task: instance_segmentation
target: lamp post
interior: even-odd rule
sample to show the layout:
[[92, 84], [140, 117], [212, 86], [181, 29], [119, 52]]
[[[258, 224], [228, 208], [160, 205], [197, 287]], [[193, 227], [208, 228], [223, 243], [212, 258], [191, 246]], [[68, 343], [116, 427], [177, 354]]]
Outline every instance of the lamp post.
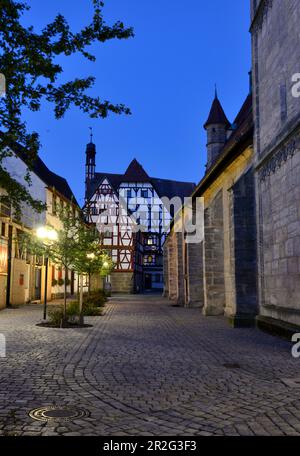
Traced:
[[[43, 243], [46, 246], [52, 245], [58, 238], [57, 232], [53, 229], [49, 227], [45, 226], [46, 227], [39, 227], [37, 230], [36, 234], [37, 236]], [[48, 256], [46, 257], [45, 258], [45, 274], [44, 295], [43, 317], [44, 320], [46, 320], [47, 314], [47, 292], [48, 272], [49, 260]]]

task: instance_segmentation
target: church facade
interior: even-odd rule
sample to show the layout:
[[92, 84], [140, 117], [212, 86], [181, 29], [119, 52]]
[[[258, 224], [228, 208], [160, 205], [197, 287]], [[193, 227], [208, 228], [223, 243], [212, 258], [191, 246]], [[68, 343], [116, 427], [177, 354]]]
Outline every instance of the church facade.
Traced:
[[272, 329], [282, 329], [295, 325], [299, 330], [300, 322], [300, 97], [300, 93], [294, 90], [295, 81], [300, 78], [300, 42], [299, 37], [300, 5], [298, 0], [251, 0], [252, 20], [251, 30], [252, 42], [253, 92], [255, 134], [254, 139], [257, 209], [258, 251], [259, 273], [258, 277], [260, 314], [257, 320], [260, 326]]
[[165, 203], [173, 198], [179, 198], [180, 205], [192, 192], [196, 184], [150, 177], [135, 158], [130, 164], [124, 174], [96, 173], [96, 146], [91, 141], [86, 147], [86, 190], [84, 211], [87, 223], [96, 225], [99, 232], [101, 248], [111, 256], [114, 264], [114, 269], [112, 273], [107, 279], [113, 292], [126, 293], [135, 293], [154, 290], [162, 292], [163, 288], [163, 248], [172, 218], [172, 207]]
[[252, 96], [249, 94], [235, 119], [232, 123], [228, 121], [217, 95], [213, 101], [209, 116], [204, 126], [207, 133], [207, 167], [205, 175], [193, 193], [192, 199], [202, 198], [204, 207], [203, 221], [204, 225], [204, 236], [200, 242], [187, 242], [185, 230], [176, 229], [176, 219], [165, 245], [164, 294], [179, 305], [199, 307], [204, 315], [222, 315], [227, 317], [233, 326], [254, 326], [258, 306], [256, 280], [256, 244], [255, 227], [256, 221], [254, 172]]

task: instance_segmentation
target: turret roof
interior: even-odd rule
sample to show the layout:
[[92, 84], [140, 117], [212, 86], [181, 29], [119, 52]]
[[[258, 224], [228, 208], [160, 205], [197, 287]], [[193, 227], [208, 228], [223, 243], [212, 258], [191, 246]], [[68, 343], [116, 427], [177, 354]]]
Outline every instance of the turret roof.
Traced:
[[213, 101], [209, 115], [207, 120], [204, 126], [205, 130], [209, 125], [218, 124], [224, 125], [228, 128], [230, 127], [230, 123], [226, 116], [221, 104], [217, 96], [218, 95], [216, 95]]

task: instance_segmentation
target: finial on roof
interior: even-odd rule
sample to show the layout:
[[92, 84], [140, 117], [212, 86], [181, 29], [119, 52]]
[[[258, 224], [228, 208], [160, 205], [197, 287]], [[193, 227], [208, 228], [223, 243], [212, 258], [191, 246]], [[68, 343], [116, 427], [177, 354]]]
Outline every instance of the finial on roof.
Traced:
[[217, 100], [218, 96], [217, 89], [217, 85], [215, 82], [215, 97]]
[[93, 140], [93, 131], [92, 127], [89, 127], [90, 131], [90, 141], [92, 144]]
[[216, 124], [225, 125], [227, 129], [228, 128], [230, 127], [230, 123], [227, 118], [225, 114], [221, 104], [217, 96], [217, 90], [215, 94], [215, 98], [213, 101], [210, 111], [209, 116], [205, 124], [204, 125], [205, 130], [208, 126]]

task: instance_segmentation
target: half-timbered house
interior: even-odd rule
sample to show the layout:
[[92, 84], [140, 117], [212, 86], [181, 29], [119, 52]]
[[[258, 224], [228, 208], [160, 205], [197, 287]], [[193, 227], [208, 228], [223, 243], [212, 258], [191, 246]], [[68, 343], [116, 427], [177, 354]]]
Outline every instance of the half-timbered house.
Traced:
[[169, 206], [166, 202], [176, 197], [182, 201], [191, 194], [195, 187], [193, 183], [154, 178], [149, 176], [136, 159], [132, 161], [124, 174], [96, 173], [96, 146], [91, 142], [86, 147], [86, 189], [84, 210], [88, 222], [98, 227], [101, 243], [101, 248], [109, 252], [115, 265], [113, 273], [107, 279], [110, 283], [113, 292], [136, 292], [163, 289], [163, 247], [173, 215], [173, 205]]

